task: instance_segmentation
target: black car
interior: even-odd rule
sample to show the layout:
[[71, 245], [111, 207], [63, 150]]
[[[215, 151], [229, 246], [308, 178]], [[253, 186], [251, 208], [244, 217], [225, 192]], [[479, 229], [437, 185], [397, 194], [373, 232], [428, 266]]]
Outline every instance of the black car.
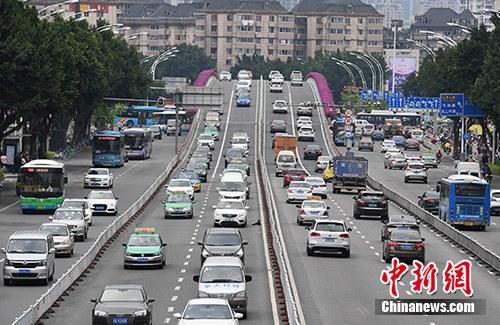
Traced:
[[234, 228], [208, 228], [203, 235], [203, 240], [197, 243], [201, 246], [200, 260], [202, 265], [206, 258], [212, 256], [235, 256], [240, 258], [244, 263], [244, 250], [243, 246], [248, 244], [243, 240], [240, 231]]
[[225, 152], [224, 156], [225, 160], [225, 165], [223, 166], [227, 167], [228, 164], [234, 163], [238, 163], [242, 161], [245, 158], [246, 152], [244, 149], [240, 148], [230, 148]]
[[315, 160], [320, 156], [323, 154], [322, 148], [320, 146], [316, 145], [307, 145], [304, 149], [303, 158], [306, 160]]
[[400, 260], [413, 259], [419, 260], [421, 263], [425, 263], [425, 246], [424, 241], [419, 232], [413, 229], [405, 227], [398, 227], [392, 231], [388, 237], [384, 239], [383, 245], [382, 258], [386, 263], [392, 262], [391, 261], [394, 256], [400, 259]]
[[357, 195], [353, 197], [353, 217], [356, 219], [363, 215], [376, 216], [380, 216], [382, 221], [388, 218], [388, 201], [383, 192], [375, 191], [362, 191]]
[[271, 123], [271, 127], [270, 132], [273, 133], [286, 133], [287, 129], [287, 125], [286, 121], [276, 119], [278, 120], [273, 120]]
[[206, 164], [200, 163], [190, 163], [186, 166], [185, 170], [190, 170], [195, 171], [198, 175], [198, 176], [203, 183], [207, 182], [207, 173]]
[[435, 191], [425, 191], [422, 195], [418, 197], [418, 205], [424, 209], [425, 210], [434, 214], [440, 213], [439, 212], [439, 193]]
[[372, 135], [371, 137], [373, 141], [384, 141], [385, 139], [384, 132], [380, 130], [375, 130]]
[[420, 228], [419, 223], [413, 216], [409, 215], [392, 215], [387, 219], [385, 220], [381, 230], [381, 242], [388, 238], [392, 230], [400, 227], [409, 228], [420, 232]]
[[121, 285], [110, 285], [105, 287], [99, 297], [90, 300], [95, 304], [92, 313], [92, 325], [105, 325], [110, 324], [119, 325], [148, 325], [153, 324], [152, 317], [152, 304], [155, 299], [149, 299], [142, 285], [125, 284]]
[[374, 145], [372, 140], [370, 139], [372, 138], [362, 138], [358, 143], [358, 151], [366, 150], [370, 151], [374, 151]]

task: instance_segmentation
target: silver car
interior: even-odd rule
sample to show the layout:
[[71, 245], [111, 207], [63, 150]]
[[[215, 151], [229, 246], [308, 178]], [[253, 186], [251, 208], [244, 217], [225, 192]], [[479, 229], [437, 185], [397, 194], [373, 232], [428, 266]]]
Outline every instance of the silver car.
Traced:
[[92, 210], [89, 205], [87, 199], [65, 199], [62, 204], [61, 208], [81, 208], [83, 211], [85, 220], [88, 226], [92, 226]]
[[55, 211], [53, 216], [49, 217], [49, 220], [54, 222], [67, 224], [70, 228], [75, 237], [77, 237], [79, 241], [84, 241], [87, 237], [88, 227], [85, 221], [83, 213], [81, 209], [69, 208], [60, 208]]
[[410, 163], [406, 169], [405, 171], [404, 178], [404, 182], [407, 183], [413, 181], [420, 181], [424, 183], [427, 183], [427, 169], [426, 169], [424, 164], [422, 163]]
[[384, 168], [388, 168], [391, 169], [395, 168], [402, 169], [406, 168], [407, 164], [407, 160], [403, 154], [393, 154], [395, 155], [390, 155], [389, 157], [384, 159]]
[[315, 173], [316, 172], [322, 172], [328, 167], [330, 162], [332, 159], [332, 157], [328, 156], [319, 156], [316, 161]]
[[312, 188], [312, 192], [313, 196], [318, 196], [322, 198], [322, 199], [326, 199], [327, 197], [327, 185], [325, 181], [324, 181], [322, 177], [305, 177], [304, 181], [309, 183], [310, 184]]
[[343, 220], [335, 220], [328, 219], [324, 220], [315, 220], [312, 226], [307, 228], [308, 232], [306, 247], [307, 256], [311, 256], [318, 252], [340, 252], [342, 256], [348, 258], [350, 255], [350, 246], [351, 246], [349, 233], [352, 228], [348, 228]]
[[324, 218], [328, 218], [328, 212], [329, 208], [324, 201], [316, 200], [307, 200], [296, 206], [299, 210], [297, 216], [296, 221], [299, 226], [305, 223], [313, 223], [317, 219]]
[[71, 257], [74, 253], [74, 236], [71, 230], [67, 224], [61, 223], [52, 222], [50, 223], [45, 223], [40, 226], [39, 230], [44, 231], [50, 232], [52, 234], [54, 241], [54, 246], [56, 250], [56, 254], [67, 255], [65, 256]]

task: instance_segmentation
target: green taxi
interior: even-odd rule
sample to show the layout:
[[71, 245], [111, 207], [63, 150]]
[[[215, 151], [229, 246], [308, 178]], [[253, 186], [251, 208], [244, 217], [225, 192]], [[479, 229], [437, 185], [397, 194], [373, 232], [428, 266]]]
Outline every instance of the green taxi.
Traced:
[[193, 218], [193, 202], [188, 195], [184, 194], [169, 194], [167, 199], [163, 201], [164, 207], [164, 215], [165, 219], [170, 218], [182, 217], [187, 218]]
[[133, 267], [150, 267], [155, 266], [161, 268], [166, 264], [166, 243], [163, 242], [160, 235], [156, 233], [155, 228], [136, 228], [134, 233], [130, 235], [128, 242], [122, 244], [124, 247], [124, 268], [127, 269]]
[[219, 139], [219, 132], [217, 128], [213, 126], [208, 126], [204, 129], [203, 133], [211, 135], [214, 141], [218, 141]]
[[438, 163], [434, 155], [424, 155], [423, 157], [422, 155], [422, 160], [425, 166], [425, 167], [430, 168], [428, 167], [434, 168], [438, 168]]

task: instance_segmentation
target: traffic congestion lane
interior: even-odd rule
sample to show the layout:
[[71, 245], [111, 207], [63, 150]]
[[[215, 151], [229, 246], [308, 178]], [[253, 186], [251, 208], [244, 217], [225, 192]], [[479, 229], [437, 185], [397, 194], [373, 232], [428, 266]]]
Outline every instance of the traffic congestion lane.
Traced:
[[[390, 189], [405, 196], [416, 204], [418, 201], [418, 196], [422, 195], [425, 191], [434, 190], [438, 181], [443, 178], [455, 173], [455, 170], [452, 164], [443, 162], [437, 169], [433, 168], [428, 169], [428, 184], [416, 183], [404, 183], [404, 171], [396, 170], [384, 169], [384, 156], [380, 151], [380, 146], [376, 143], [374, 152], [369, 152], [363, 151], [361, 154], [370, 161], [368, 165], [370, 175], [376, 180], [381, 182]], [[497, 217], [492, 217], [492, 222], [486, 231], [470, 230], [460, 230], [478, 241], [495, 252], [500, 252], [500, 221]], [[424, 150], [420, 152], [410, 151], [408, 152], [419, 155], [428, 152]], [[345, 147], [339, 147], [340, 151], [344, 153]], [[358, 150], [354, 150], [356, 154], [359, 154]]]
[[[192, 279], [193, 275], [198, 274], [200, 266], [200, 247], [196, 244], [202, 237], [204, 230], [213, 226], [213, 205], [218, 203], [219, 175], [224, 168], [222, 157], [217, 170], [215, 170], [223, 140], [216, 143], [216, 148], [213, 154], [212, 168], [209, 172], [209, 182], [203, 184], [201, 193], [195, 193], [195, 217], [191, 220], [163, 219], [163, 204], [164, 194], [158, 196], [132, 226], [112, 244], [95, 269], [76, 290], [62, 303], [50, 320], [52, 324], [87, 324], [91, 314], [92, 306], [87, 300], [96, 296], [101, 288], [110, 283], [136, 283], [143, 284], [151, 297], [156, 299], [154, 310], [154, 324], [174, 324], [178, 321], [171, 316], [175, 312], [181, 312], [187, 301], [197, 296], [197, 284]], [[248, 284], [248, 319], [242, 323], [249, 324], [268, 324], [272, 322], [267, 281], [261, 230], [260, 225], [251, 225], [259, 218], [255, 184], [255, 173], [253, 169], [250, 176], [251, 186], [251, 197], [248, 202], [250, 208], [248, 227], [240, 229], [245, 240], [250, 243], [245, 248], [247, 274], [253, 275], [253, 281]], [[123, 249], [120, 244], [136, 226], [145, 227], [155, 227], [167, 243], [167, 264], [164, 270], [123, 270]], [[254, 128], [255, 123], [251, 122], [255, 113], [255, 106], [248, 108], [237, 108], [233, 105], [227, 129], [227, 138], [224, 144], [224, 150], [230, 147], [229, 139], [233, 132], [247, 132], [251, 138], [250, 159], [253, 162]], [[224, 102], [229, 103], [232, 83], [214, 83], [214, 87], [221, 86], [225, 94]], [[225, 120], [228, 116], [228, 109], [222, 117], [222, 133], [226, 128]], [[255, 83], [251, 94], [254, 101], [257, 92]], [[245, 119], [240, 118], [244, 111]], [[92, 286], [84, 285], [88, 281]]]
[[[169, 162], [169, 157], [173, 157], [174, 145], [174, 137], [168, 137], [163, 140], [153, 142], [154, 150], [151, 159], [143, 161], [130, 161], [122, 168], [112, 170], [115, 176], [115, 182], [113, 191], [119, 199], [119, 212], [122, 212], [138, 199], [142, 194], [161, 173]], [[0, 308], [5, 312], [1, 314], [5, 319], [12, 320], [17, 316], [46, 291], [48, 287], [30, 283], [24, 283], [11, 286], [4, 286], [0, 292]], [[38, 229], [39, 225], [45, 222], [49, 222], [47, 214], [32, 214], [22, 215], [18, 207], [13, 211], [9, 210], [0, 215], [0, 239], [1, 247], [5, 246], [10, 235], [18, 230], [25, 230]], [[94, 216], [92, 225], [89, 229], [88, 238], [83, 242], [75, 242], [75, 254], [70, 258], [56, 258], [55, 280], [77, 261], [83, 255], [109, 223], [116, 218], [112, 216]], [[88, 194], [91, 189], [83, 189], [83, 173], [90, 167], [90, 159], [85, 151], [68, 161], [67, 166], [70, 181], [67, 188], [66, 198], [82, 198]]]

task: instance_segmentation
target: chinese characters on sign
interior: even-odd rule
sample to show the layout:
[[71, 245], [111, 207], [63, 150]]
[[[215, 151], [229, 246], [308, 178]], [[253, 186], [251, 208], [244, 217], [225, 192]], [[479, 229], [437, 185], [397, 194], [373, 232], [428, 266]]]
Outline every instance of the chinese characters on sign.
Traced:
[[[448, 260], [442, 275], [443, 291], [449, 294], [461, 291], [465, 296], [470, 297], [474, 294], [471, 283], [471, 262], [467, 260], [463, 260], [455, 264]], [[427, 294], [431, 295], [437, 292], [437, 279], [439, 271], [435, 263], [431, 262], [425, 265], [419, 261], [413, 261], [413, 268], [411, 274], [415, 277], [411, 283], [411, 288], [412, 292], [421, 294], [425, 288]], [[409, 270], [409, 266], [405, 263], [401, 263], [398, 258], [392, 258], [391, 268], [382, 270], [380, 278], [381, 283], [389, 286], [390, 295], [395, 299], [399, 298], [398, 283]]]

